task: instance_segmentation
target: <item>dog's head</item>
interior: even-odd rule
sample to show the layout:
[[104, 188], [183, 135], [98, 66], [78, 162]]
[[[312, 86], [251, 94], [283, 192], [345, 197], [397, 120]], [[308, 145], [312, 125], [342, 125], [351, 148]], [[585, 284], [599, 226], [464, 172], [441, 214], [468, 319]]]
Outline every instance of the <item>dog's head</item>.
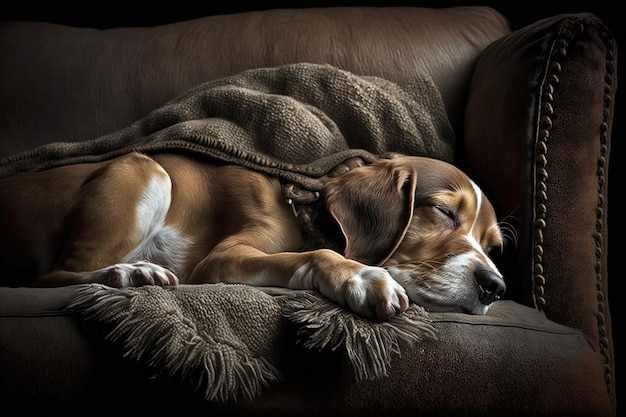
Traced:
[[401, 157], [393, 159], [382, 159], [374, 163], [353, 169], [328, 181], [325, 192], [326, 206], [341, 228], [346, 241], [345, 257], [372, 265], [381, 265], [405, 288], [410, 299], [430, 311], [458, 311], [473, 314], [485, 314], [492, 303], [500, 298], [506, 289], [503, 278], [488, 254], [492, 248], [502, 248], [503, 239], [494, 208], [477, 185], [464, 173], [452, 165], [435, 159], [420, 157]]

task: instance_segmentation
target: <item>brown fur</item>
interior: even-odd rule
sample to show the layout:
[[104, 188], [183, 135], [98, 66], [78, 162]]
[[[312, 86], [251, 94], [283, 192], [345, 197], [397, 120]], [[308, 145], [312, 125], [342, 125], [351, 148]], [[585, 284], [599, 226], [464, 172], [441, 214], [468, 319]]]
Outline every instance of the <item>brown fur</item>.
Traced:
[[[344, 255], [328, 249], [301, 251], [304, 243], [299, 222], [282, 196], [280, 180], [238, 166], [213, 164], [176, 154], [145, 155], [134, 153], [103, 163], [72, 165], [35, 173], [25, 173], [0, 180], [0, 227], [5, 231], [0, 242], [2, 267], [21, 280], [8, 284], [50, 286], [97, 282], [113, 286], [218, 282], [314, 289], [360, 314], [382, 320], [407, 309], [409, 298], [438, 310], [438, 304], [420, 293], [419, 287], [439, 285], [443, 275], [437, 273], [454, 254], [472, 252], [468, 265], [455, 266], [465, 278], [454, 285], [459, 287], [458, 305], [442, 303], [442, 308], [481, 314], [504, 292], [504, 282], [484, 251], [503, 242], [492, 206], [462, 172], [448, 164], [428, 158], [410, 157], [383, 160], [326, 178], [322, 193], [326, 208], [336, 222], [345, 242]], [[151, 248], [139, 254], [131, 252], [156, 231], [167, 247], [158, 255]], [[487, 283], [478, 283], [474, 270], [487, 271]]]

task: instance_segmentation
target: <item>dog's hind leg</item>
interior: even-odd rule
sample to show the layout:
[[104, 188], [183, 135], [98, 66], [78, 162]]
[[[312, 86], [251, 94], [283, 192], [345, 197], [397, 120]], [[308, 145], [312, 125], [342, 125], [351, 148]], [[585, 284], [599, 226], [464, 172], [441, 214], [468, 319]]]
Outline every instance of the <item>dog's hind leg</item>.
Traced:
[[67, 219], [67, 238], [55, 269], [35, 281], [34, 286], [58, 286], [88, 282], [97, 282], [117, 287], [148, 284], [168, 285], [177, 283], [177, 278], [170, 271], [149, 262], [126, 262], [125, 257], [135, 249], [153, 230], [164, 222], [171, 201], [171, 180], [163, 168], [148, 156], [137, 153], [132, 153], [113, 160], [93, 174], [81, 188], [77, 203]]

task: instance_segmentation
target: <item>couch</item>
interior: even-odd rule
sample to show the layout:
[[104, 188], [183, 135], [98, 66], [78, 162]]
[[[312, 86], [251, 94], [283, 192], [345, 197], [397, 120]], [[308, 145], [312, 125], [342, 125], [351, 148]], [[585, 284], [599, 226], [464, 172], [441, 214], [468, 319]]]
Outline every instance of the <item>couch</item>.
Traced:
[[150, 412], [198, 411], [212, 415], [506, 416], [521, 415], [614, 416], [616, 412], [615, 358], [607, 283], [607, 182], [617, 74], [617, 50], [612, 32], [592, 13], [559, 14], [513, 31], [504, 17], [491, 8], [477, 6], [442, 8], [384, 8], [352, 7], [269, 10], [211, 16], [150, 27], [129, 27], [101, 30], [27, 21], [1, 22], [0, 40], [0, 159], [50, 142], [87, 140], [120, 130], [193, 86], [251, 69], [303, 62], [329, 64], [357, 74], [381, 77], [406, 86], [417, 73], [429, 73], [438, 89], [456, 136], [455, 161], [483, 187], [506, 226], [512, 242], [495, 258], [506, 278], [507, 292], [485, 317], [446, 312], [430, 314], [437, 335], [397, 353], [385, 378], [356, 379], [345, 357], [337, 350], [312, 351], [301, 344], [290, 345], [280, 356], [284, 377], [255, 398], [226, 402], [207, 401], [179, 380], [154, 374], [125, 354], [123, 346], [105, 337], [105, 330], [67, 307], [81, 286], [50, 289], [10, 286], [11, 276], [0, 281], [0, 402], [6, 410], [78, 414], [94, 410], [103, 413], [134, 409]]

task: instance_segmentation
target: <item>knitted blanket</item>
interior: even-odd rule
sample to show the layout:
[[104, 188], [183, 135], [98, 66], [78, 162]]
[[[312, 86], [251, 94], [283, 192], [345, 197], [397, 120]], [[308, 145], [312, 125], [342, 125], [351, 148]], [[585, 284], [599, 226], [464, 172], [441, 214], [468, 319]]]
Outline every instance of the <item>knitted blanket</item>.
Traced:
[[124, 129], [98, 138], [87, 138], [83, 141], [48, 144], [17, 155], [0, 160], [0, 178], [22, 171], [41, 170], [71, 163], [100, 161], [131, 152], [188, 151], [244, 166], [284, 178], [304, 188], [318, 190], [321, 185], [318, 179], [341, 162], [353, 156], [369, 161], [395, 153], [428, 156], [449, 161], [453, 158], [454, 134], [447, 118], [441, 97], [429, 75], [416, 75], [412, 83], [403, 87], [378, 77], [358, 76], [331, 66], [304, 63], [272, 68], [254, 69], [226, 78], [208, 82], [193, 88]]
[[[179, 285], [175, 287], [150, 286], [116, 289], [97, 284], [90, 284], [83, 287], [68, 309], [78, 311], [87, 319], [106, 325], [108, 339], [122, 343], [126, 356], [146, 365], [158, 376], [178, 378], [192, 389], [202, 392], [206, 400], [223, 402], [254, 398], [283, 378], [279, 366], [279, 353], [289, 348], [286, 343], [300, 343], [306, 348], [320, 351], [324, 349], [339, 350], [351, 365], [357, 380], [382, 378], [389, 374], [392, 356], [410, 348], [417, 342], [434, 335], [429, 315], [419, 306], [411, 304], [407, 311], [384, 322], [373, 322], [353, 314], [315, 292], [272, 288], [260, 288], [235, 284]], [[288, 322], [297, 326], [299, 339], [295, 342], [286, 337], [285, 327]]]
[[[305, 189], [319, 190], [322, 184], [320, 178], [346, 159], [357, 155], [367, 162], [397, 154], [420, 155], [453, 161], [454, 137], [440, 94], [429, 76], [416, 74], [413, 83], [401, 86], [377, 77], [356, 75], [328, 65], [295, 64], [280, 67], [255, 69], [197, 86], [120, 131], [79, 142], [56, 143], [45, 145], [0, 161], [0, 177], [75, 163], [103, 161], [132, 151], [147, 153], [165, 151], [188, 152], [244, 166], [280, 177]], [[180, 378], [202, 392], [207, 400], [224, 401], [240, 398], [252, 398], [281, 378], [275, 355], [286, 341], [284, 335], [285, 322], [297, 325], [305, 348], [340, 350], [352, 365], [357, 379], [380, 378], [388, 374], [392, 355], [433, 334], [428, 317], [420, 307], [412, 304], [408, 311], [383, 323], [375, 323], [357, 316], [313, 292], [264, 289], [235, 285], [207, 285], [167, 287], [149, 287], [116, 289], [98, 285], [87, 285], [70, 307], [110, 329], [106, 336], [123, 344], [126, 355], [153, 369], [156, 374]]]

